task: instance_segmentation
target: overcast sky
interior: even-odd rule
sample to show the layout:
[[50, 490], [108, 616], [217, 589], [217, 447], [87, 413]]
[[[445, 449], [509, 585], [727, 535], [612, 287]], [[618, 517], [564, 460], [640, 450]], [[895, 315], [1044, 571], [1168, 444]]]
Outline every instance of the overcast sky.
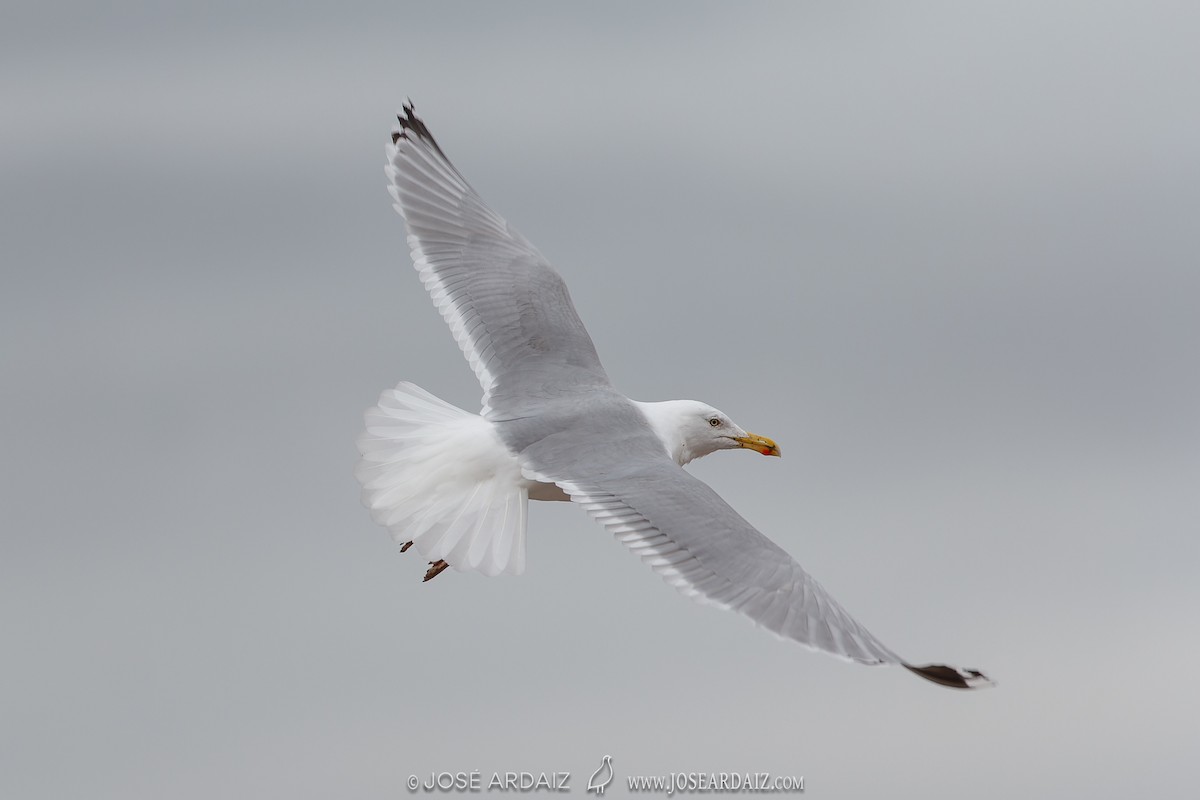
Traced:
[[[576, 795], [607, 753], [618, 775], [730, 771], [804, 775], [808, 796], [846, 798], [1168, 797], [1194, 791], [1200, 664], [1200, 312], [1200, 11], [1191, 3], [1005, 2], [989, 3], [349, 3], [304, 11], [289, 3], [8, 3], [0, 18], [0, 342], [0, 522], [0, 796], [18, 798], [406, 797], [408, 775], [443, 771], [570, 771]], [[532, 508], [526, 575], [491, 579], [450, 572], [423, 586], [424, 565], [369, 520], [352, 474], [362, 410], [402, 378], [473, 410], [481, 391], [411, 269], [402, 229], [384, 189], [383, 152], [393, 113], [408, 96], [475, 188], [561, 270], [616, 386], [637, 399], [701, 398], [782, 444], [783, 460], [722, 452], [692, 469], [795, 557], [874, 633], [907, 658], [983, 668], [1001, 684], [993, 692], [953, 693], [894, 669], [858, 667], [816, 654], [680, 596], [571, 505]]]

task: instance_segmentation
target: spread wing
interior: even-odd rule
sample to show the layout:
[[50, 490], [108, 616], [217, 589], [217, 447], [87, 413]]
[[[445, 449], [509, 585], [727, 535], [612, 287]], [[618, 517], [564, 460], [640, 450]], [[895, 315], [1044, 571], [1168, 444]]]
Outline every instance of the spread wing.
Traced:
[[531, 446], [521, 455], [539, 480], [554, 480], [590, 514], [677, 590], [701, 602], [736, 611], [778, 635], [819, 650], [864, 664], [900, 664], [926, 679], [954, 688], [973, 688], [992, 684], [978, 671], [940, 665], [912, 666], [870, 633], [835, 601], [790, 555], [747, 522], [714, 491], [671, 461], [651, 435], [633, 436], [625, 419], [626, 435], [601, 439], [599, 432], [585, 428], [551, 442]]
[[572, 303], [563, 280], [536, 248], [486, 205], [441, 150], [423, 122], [414, 113], [411, 104], [406, 104], [387, 151], [389, 187], [397, 211], [406, 219], [413, 261], [426, 287], [483, 387], [483, 416], [496, 420], [519, 416], [545, 401], [610, 384], [593, 344]]

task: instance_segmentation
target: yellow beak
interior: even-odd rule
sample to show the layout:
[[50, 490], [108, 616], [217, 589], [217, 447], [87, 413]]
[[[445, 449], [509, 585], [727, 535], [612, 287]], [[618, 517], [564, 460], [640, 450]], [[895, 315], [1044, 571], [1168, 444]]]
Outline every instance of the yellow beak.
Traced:
[[773, 456], [780, 457], [781, 453], [780, 448], [772, 439], [752, 433], [747, 433], [746, 437], [735, 437], [735, 441], [743, 448], [754, 450], [765, 456]]

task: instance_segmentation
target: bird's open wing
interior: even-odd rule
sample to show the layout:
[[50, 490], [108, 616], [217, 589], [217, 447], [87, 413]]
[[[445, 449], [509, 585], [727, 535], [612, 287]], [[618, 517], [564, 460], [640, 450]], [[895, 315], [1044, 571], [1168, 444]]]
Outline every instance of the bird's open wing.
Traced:
[[424, 283], [484, 389], [482, 414], [493, 420], [522, 415], [532, 403], [610, 384], [590, 338], [577, 314], [562, 279], [535, 247], [490, 209], [447, 158], [424, 124], [406, 104], [387, 149], [389, 188], [397, 210], [407, 221], [413, 261]]
[[681, 469], [648, 437], [623, 436], [610, 445], [598, 442], [594, 433], [585, 429], [577, 434], [588, 441], [572, 441], [569, 433], [555, 442], [532, 445], [522, 455], [535, 477], [554, 480], [578, 503], [677, 590], [699, 601], [737, 611], [776, 634], [808, 646], [864, 664], [901, 664], [930, 681], [958, 688], [974, 688], [992, 683], [979, 672], [940, 665], [912, 666], [876, 638], [843, 609], [790, 555], [748, 523], [706, 484]]

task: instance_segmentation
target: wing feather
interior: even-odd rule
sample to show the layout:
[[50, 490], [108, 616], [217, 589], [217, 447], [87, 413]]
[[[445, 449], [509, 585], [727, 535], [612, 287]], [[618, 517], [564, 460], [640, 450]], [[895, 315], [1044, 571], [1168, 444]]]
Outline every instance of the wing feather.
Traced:
[[396, 210], [406, 219], [413, 261], [423, 283], [483, 387], [483, 415], [497, 421], [529, 413], [547, 398], [556, 398], [587, 387], [608, 386], [608, 378], [561, 278], [538, 251], [488, 206], [450, 162], [425, 125], [406, 104], [387, 150], [386, 174]]
[[825, 590], [784, 551], [751, 526], [706, 485], [663, 457], [634, 476], [591, 482], [559, 481], [563, 489], [668, 583], [701, 602], [738, 611], [772, 632], [814, 648], [862, 663], [903, 663], [902, 659], [859, 624]]
[[696, 601], [736, 611], [776, 635], [861, 664], [899, 664], [925, 679], [956, 688], [974, 688], [991, 685], [991, 681], [978, 671], [941, 665], [915, 666], [905, 661], [858, 622], [813, 578], [790, 555], [747, 522], [706, 484], [686, 472], [655, 447], [641, 448], [622, 442], [625, 464], [637, 464], [636, 468], [622, 472], [611, 469], [596, 470], [563, 454], [584, 448], [555, 448], [557, 464], [539, 463], [537, 445], [525, 451], [524, 457], [541, 480], [553, 479], [557, 472], [574, 476], [556, 481], [570, 497], [668, 583]]

